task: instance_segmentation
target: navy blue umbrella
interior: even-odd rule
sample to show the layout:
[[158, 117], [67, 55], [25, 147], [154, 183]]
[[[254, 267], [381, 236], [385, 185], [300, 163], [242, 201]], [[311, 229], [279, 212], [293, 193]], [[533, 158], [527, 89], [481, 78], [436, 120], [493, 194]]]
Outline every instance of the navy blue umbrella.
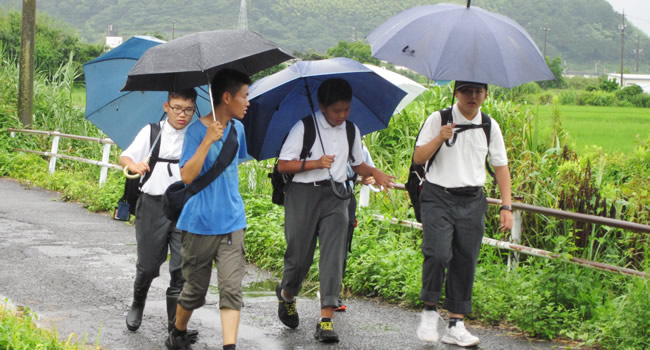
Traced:
[[[164, 117], [163, 102], [167, 101], [167, 92], [157, 91], [120, 91], [127, 79], [128, 73], [145, 51], [150, 48], [165, 42], [155, 38], [146, 36], [134, 36], [119, 46], [103, 55], [83, 65], [86, 85], [86, 118], [106, 134], [122, 149], [127, 148], [137, 134], [146, 124], [159, 121]], [[207, 112], [210, 107], [209, 98], [206, 87], [196, 89], [199, 94], [197, 101], [200, 110]]]
[[349, 120], [356, 124], [362, 135], [387, 127], [394, 110], [407, 93], [359, 62], [346, 58], [334, 58], [320, 61], [299, 61], [281, 71], [255, 82], [249, 89], [249, 99], [251, 104], [243, 121], [246, 130], [247, 148], [250, 155], [259, 160], [277, 157], [284, 139], [295, 123], [314, 112], [309, 102], [318, 109], [317, 92], [321, 82], [330, 78], [342, 78], [349, 82], [353, 91]]
[[469, 1], [467, 7], [449, 4], [430, 5], [417, 7], [399, 13], [376, 28], [367, 38], [371, 46], [373, 57], [409, 68], [434, 80], [460, 80], [480, 82], [510, 88], [531, 81], [550, 80], [555, 78], [542, 55], [532, 39], [524, 29], [510, 18], [475, 7], [469, 7]]

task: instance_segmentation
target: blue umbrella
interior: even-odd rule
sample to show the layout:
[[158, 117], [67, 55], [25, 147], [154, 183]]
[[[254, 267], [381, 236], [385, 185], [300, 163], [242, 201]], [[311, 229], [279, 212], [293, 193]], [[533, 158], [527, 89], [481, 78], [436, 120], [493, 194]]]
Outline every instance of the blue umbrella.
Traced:
[[316, 94], [321, 82], [330, 78], [342, 78], [349, 82], [353, 91], [349, 120], [356, 124], [362, 135], [387, 127], [395, 108], [406, 95], [405, 91], [380, 76], [364, 65], [351, 59], [339, 57], [320, 61], [299, 61], [281, 71], [255, 82], [249, 89], [249, 99], [251, 104], [243, 121], [246, 130], [247, 146], [250, 155], [259, 160], [277, 157], [284, 139], [295, 123], [313, 113], [310, 101], [316, 109], [318, 105]]
[[555, 78], [542, 55], [532, 39], [524, 29], [510, 18], [475, 7], [469, 8], [469, 1], [467, 7], [448, 4], [429, 5], [412, 8], [396, 15], [377, 27], [367, 38], [371, 46], [373, 57], [409, 68], [434, 80], [460, 80], [480, 82], [510, 88], [531, 81], [550, 80]]
[[[86, 118], [99, 128], [107, 135], [122, 149], [127, 148], [141, 129], [146, 124], [159, 121], [164, 117], [163, 102], [167, 100], [167, 92], [155, 91], [120, 91], [127, 79], [128, 73], [137, 61], [147, 49], [165, 42], [155, 38], [146, 36], [134, 36], [119, 46], [103, 55], [83, 65], [86, 84]], [[207, 91], [205, 87], [196, 89], [200, 96], [197, 100], [197, 104], [202, 111], [208, 111], [210, 107]]]

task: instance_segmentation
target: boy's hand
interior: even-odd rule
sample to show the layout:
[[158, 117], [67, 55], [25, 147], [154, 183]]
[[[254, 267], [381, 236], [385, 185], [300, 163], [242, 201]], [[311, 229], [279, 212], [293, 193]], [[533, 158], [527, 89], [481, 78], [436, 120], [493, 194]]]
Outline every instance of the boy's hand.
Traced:
[[362, 177], [362, 184], [365, 185], [371, 185], [376, 183], [375, 178], [372, 176], [368, 176], [366, 177]]
[[332, 164], [334, 161], [335, 155], [324, 155], [318, 160], [319, 164], [319, 168], [324, 169], [322, 168], [327, 169], [331, 168]]
[[397, 177], [389, 175], [388, 175], [381, 171], [381, 170], [374, 168], [373, 175], [373, 176], [375, 180], [375, 184], [382, 190], [388, 191], [389, 188], [394, 188], [395, 183], [393, 180]]
[[500, 210], [500, 224], [499, 228], [503, 231], [507, 231], [512, 229], [513, 223], [513, 214], [511, 211], [507, 210]]
[[441, 126], [440, 135], [444, 141], [451, 139], [453, 135], [453, 129], [456, 125], [456, 123], [452, 123], [454, 124], [449, 124]]
[[144, 176], [146, 172], [150, 171], [150, 168], [147, 162], [141, 161], [143, 162], [134, 163], [128, 166], [129, 173], [130, 172], [135, 174], [136, 173], [142, 176]]
[[219, 140], [223, 137], [224, 127], [220, 122], [216, 121], [209, 125], [207, 132], [206, 133], [205, 140], [211, 143], [213, 143]]

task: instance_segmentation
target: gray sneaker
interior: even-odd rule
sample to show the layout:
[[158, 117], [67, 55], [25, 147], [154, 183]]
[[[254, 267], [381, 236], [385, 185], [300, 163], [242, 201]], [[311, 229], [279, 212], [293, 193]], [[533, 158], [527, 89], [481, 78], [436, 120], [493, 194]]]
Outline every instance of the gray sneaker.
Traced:
[[[191, 344], [194, 342], [187, 335], [187, 333], [181, 336], [177, 332], [174, 328], [174, 330], [170, 331], [168, 336], [165, 342], [166, 349], [171, 350], [192, 350]], [[194, 340], [195, 342], [195, 337]]]

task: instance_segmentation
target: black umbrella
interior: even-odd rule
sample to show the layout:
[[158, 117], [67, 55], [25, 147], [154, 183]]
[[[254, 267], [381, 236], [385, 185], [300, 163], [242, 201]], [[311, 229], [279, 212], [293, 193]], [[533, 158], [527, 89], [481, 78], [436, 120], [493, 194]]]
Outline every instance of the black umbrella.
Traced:
[[215, 74], [223, 68], [232, 68], [251, 75], [292, 58], [292, 56], [280, 49], [275, 44], [256, 33], [246, 30], [219, 30], [194, 33], [151, 48], [145, 52], [131, 70], [122, 91], [171, 91], [199, 86], [210, 83]]

